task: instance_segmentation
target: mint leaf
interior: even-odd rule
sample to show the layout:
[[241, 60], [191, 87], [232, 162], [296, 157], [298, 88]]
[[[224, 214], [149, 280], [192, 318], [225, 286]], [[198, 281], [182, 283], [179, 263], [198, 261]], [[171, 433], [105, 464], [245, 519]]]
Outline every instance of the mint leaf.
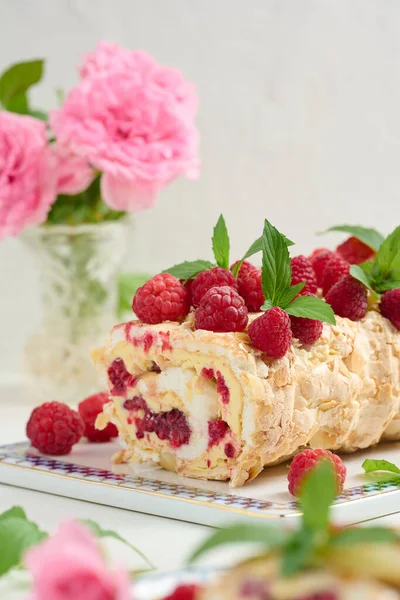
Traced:
[[283, 291], [290, 286], [291, 278], [290, 257], [284, 237], [269, 221], [265, 219], [264, 224], [264, 230], [262, 240], [262, 287], [265, 299], [271, 301], [275, 306]]
[[351, 265], [350, 269], [350, 273], [352, 277], [359, 281], [365, 286], [375, 295], [377, 295], [376, 291], [372, 288], [372, 283], [369, 278], [364, 269], [359, 265]]
[[34, 117], [45, 122], [47, 122], [48, 118], [48, 114], [42, 111], [33, 109], [35, 110], [29, 110], [29, 115]]
[[376, 230], [371, 228], [367, 228], [360, 226], [342, 225], [334, 226], [321, 233], [332, 232], [339, 232], [348, 233], [361, 241], [372, 249], [376, 251], [380, 248], [384, 240], [384, 236]]
[[199, 273], [203, 271], [214, 267], [216, 265], [211, 262], [199, 259], [195, 261], [186, 261], [182, 263], [175, 265], [170, 268], [163, 271], [165, 273], [169, 273], [173, 275], [179, 279], [187, 280], [193, 278]]
[[329, 460], [322, 460], [311, 472], [305, 479], [300, 496], [300, 504], [303, 514], [303, 525], [310, 530], [319, 533], [327, 531], [329, 523], [329, 518], [330, 506], [336, 497], [337, 493], [336, 480], [332, 464]]
[[307, 318], [324, 322], [334, 325], [336, 325], [335, 316], [331, 306], [321, 299], [311, 296], [301, 296], [294, 299], [292, 303], [285, 307], [285, 311], [290, 315], [298, 317]]
[[217, 265], [225, 269], [229, 269], [229, 260], [230, 244], [229, 237], [225, 221], [223, 215], [221, 214], [213, 231], [212, 244], [214, 255]]
[[146, 556], [137, 548], [116, 532], [112, 530], [106, 530], [101, 527], [98, 523], [89, 519], [85, 519], [80, 521], [89, 528], [98, 538], [109, 537], [114, 539], [122, 543], [127, 546], [131, 549], [137, 554], [153, 569], [154, 567], [150, 562]]
[[24, 97], [29, 88], [40, 81], [43, 75], [44, 61], [43, 59], [36, 60], [18, 63], [13, 65], [4, 72], [0, 78], [0, 102], [5, 109], [12, 110], [13, 102], [15, 102], [17, 97]]
[[23, 555], [27, 549], [45, 539], [47, 535], [39, 529], [37, 525], [25, 518], [14, 516], [10, 516], [0, 520], [0, 576], [21, 563], [23, 558]]
[[[262, 243], [263, 235], [255, 240], [246, 253], [243, 258], [243, 260], [245, 260], [251, 256], [257, 253], [262, 251]], [[288, 248], [289, 247], [294, 245], [294, 243], [285, 236], [281, 234]]]
[[378, 291], [382, 293], [389, 290], [396, 289], [400, 287], [400, 280], [385, 280], [387, 281], [377, 282], [375, 285], [375, 289]]
[[10, 517], [15, 517], [23, 519], [27, 519], [26, 514], [22, 508], [23, 507], [17, 506], [13, 506], [13, 507], [6, 511], [0, 514], [0, 521], [1, 521]]
[[132, 311], [132, 301], [137, 289], [146, 283], [152, 276], [148, 274], [122, 273], [118, 275], [118, 306], [117, 310], [118, 318], [123, 318], [124, 314]]
[[270, 310], [268, 309], [273, 308], [274, 305], [273, 304], [270, 300], [265, 300], [264, 304], [262, 305], [260, 310], [263, 311]]
[[367, 261], [359, 265], [358, 265], [364, 272], [370, 281], [371, 279], [372, 281], [372, 272], [374, 265], [374, 261], [370, 260], [372, 261]]
[[263, 548], [276, 548], [285, 544], [290, 537], [289, 533], [279, 528], [262, 526], [253, 524], [237, 524], [216, 531], [197, 548], [188, 560], [189, 564], [193, 563], [197, 558], [210, 550], [226, 544], [249, 542], [262, 544]]
[[347, 528], [337, 534], [331, 539], [330, 544], [335, 545], [363, 543], [387, 543], [399, 541], [399, 536], [397, 532], [383, 527], [370, 527], [366, 528]]
[[310, 531], [303, 527], [299, 531], [295, 532], [286, 547], [284, 548], [281, 565], [281, 572], [284, 577], [289, 577], [307, 565], [314, 552], [314, 536]]
[[363, 461], [362, 467], [366, 473], [369, 473], [377, 471], [388, 471], [400, 475], [400, 469], [394, 464], [390, 462], [383, 459], [367, 459]]
[[278, 301], [278, 306], [285, 309], [302, 290], [305, 286], [307, 282], [301, 282], [297, 284], [290, 287], [283, 291]]
[[374, 265], [372, 271], [372, 275], [374, 279], [379, 279], [384, 280], [388, 279], [393, 280], [400, 280], [400, 226], [398, 226], [385, 240], [382, 244], [375, 258]]

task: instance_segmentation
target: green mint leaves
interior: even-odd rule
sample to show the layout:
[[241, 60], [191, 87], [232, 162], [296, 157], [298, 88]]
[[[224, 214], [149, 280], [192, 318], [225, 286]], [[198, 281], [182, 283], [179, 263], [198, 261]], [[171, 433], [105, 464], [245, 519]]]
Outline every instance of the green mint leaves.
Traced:
[[[38, 117], [38, 112], [30, 109], [27, 93], [30, 87], [38, 83], [42, 79], [44, 68], [44, 59], [35, 60], [18, 63], [13, 65], [1, 74], [0, 79], [0, 107], [11, 112], [22, 114], [28, 114]], [[39, 118], [43, 118], [44, 113], [40, 113]]]
[[383, 459], [367, 459], [363, 461], [362, 467], [366, 473], [371, 473], [380, 471], [381, 472], [388, 472], [393, 473], [400, 476], [400, 469], [394, 464], [390, 462]]
[[355, 237], [371, 248], [373, 250], [377, 251], [380, 247], [384, 241], [384, 237], [381, 233], [376, 230], [371, 228], [367, 228], [360, 226], [343, 225], [339, 225], [330, 228], [321, 233], [334, 232], [340, 232], [347, 233]]
[[21, 507], [14, 507], [0, 515], [0, 576], [4, 574], [14, 567], [22, 563], [24, 553], [31, 547], [40, 542], [48, 536], [41, 531], [36, 524], [28, 520], [25, 513]]
[[212, 242], [212, 246], [214, 255], [217, 265], [225, 269], [229, 269], [229, 262], [230, 244], [229, 237], [225, 221], [223, 215], [221, 214], [213, 231]]
[[163, 272], [169, 273], [179, 279], [185, 280], [186, 281], [195, 277], [199, 273], [203, 271], [211, 268], [216, 265], [208, 261], [199, 259], [194, 261], [186, 261], [167, 269]]
[[262, 287], [265, 299], [262, 310], [267, 310], [274, 306], [278, 306], [293, 316], [318, 320], [336, 325], [335, 317], [332, 308], [325, 302], [317, 297], [305, 296], [296, 297], [304, 287], [304, 282], [291, 286], [291, 274], [290, 257], [288, 249], [287, 238], [276, 229], [269, 221], [265, 219], [262, 240]]

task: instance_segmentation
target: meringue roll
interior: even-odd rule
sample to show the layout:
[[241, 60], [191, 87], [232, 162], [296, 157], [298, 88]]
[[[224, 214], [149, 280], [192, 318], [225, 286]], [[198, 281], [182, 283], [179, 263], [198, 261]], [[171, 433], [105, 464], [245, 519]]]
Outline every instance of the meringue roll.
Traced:
[[[166, 322], [154, 326], [135, 321], [116, 325], [103, 347], [92, 351], [93, 359], [109, 391], [111, 401], [98, 418], [97, 425], [101, 429], [110, 421], [115, 424], [126, 447], [114, 460], [140, 462], [151, 461], [187, 477], [216, 480], [229, 480], [232, 486], [240, 486], [257, 476], [264, 467], [284, 460], [305, 446], [348, 452], [376, 444], [381, 438], [400, 439], [400, 333], [377, 311], [368, 311], [365, 318], [357, 322], [338, 317], [336, 326], [325, 324], [321, 338], [312, 346], [303, 346], [295, 339], [289, 351], [282, 359], [272, 359], [253, 348], [247, 333], [216, 333], [204, 330], [194, 330], [193, 314], [184, 323]], [[259, 315], [250, 314], [249, 322]]]

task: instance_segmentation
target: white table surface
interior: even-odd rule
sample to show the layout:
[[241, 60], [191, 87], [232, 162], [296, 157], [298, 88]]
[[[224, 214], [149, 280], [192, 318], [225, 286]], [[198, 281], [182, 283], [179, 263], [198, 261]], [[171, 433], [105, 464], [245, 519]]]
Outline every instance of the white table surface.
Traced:
[[[140, 549], [159, 570], [174, 570], [184, 566], [186, 557], [212, 529], [208, 527], [90, 503], [46, 494], [5, 485], [0, 484], [0, 513], [14, 505], [21, 505], [25, 510], [29, 518], [38, 523], [42, 529], [53, 533], [60, 521], [73, 518], [89, 518], [98, 522], [102, 527], [117, 531]], [[11, 387], [7, 388], [3, 387], [0, 391], [0, 406], [2, 417], [0, 424], [0, 443], [4, 444], [25, 440], [25, 426], [33, 405], [29, 398], [29, 394], [20, 388]], [[130, 567], [143, 566], [138, 564], [124, 547], [112, 546], [113, 559], [122, 560]], [[374, 524], [381, 524], [400, 527], [400, 512], [396, 514], [374, 520]], [[232, 548], [229, 558], [237, 553]]]

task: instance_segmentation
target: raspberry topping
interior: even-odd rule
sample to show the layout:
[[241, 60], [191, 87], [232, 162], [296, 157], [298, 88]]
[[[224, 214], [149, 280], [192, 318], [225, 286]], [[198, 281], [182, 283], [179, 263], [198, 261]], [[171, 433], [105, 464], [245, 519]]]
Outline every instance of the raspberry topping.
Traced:
[[381, 300], [380, 307], [382, 315], [389, 319], [396, 328], [400, 331], [400, 287], [392, 290], [388, 291], [383, 295]]
[[199, 305], [204, 296], [211, 288], [215, 287], [228, 286], [237, 291], [237, 283], [231, 271], [218, 267], [213, 268], [199, 273], [193, 281], [191, 289], [192, 293], [192, 303], [195, 307]]
[[220, 442], [225, 436], [229, 428], [228, 424], [224, 421], [219, 419], [211, 420], [208, 423], [209, 444], [208, 445], [209, 448], [220, 443]]
[[321, 321], [305, 318], [290, 316], [291, 326], [293, 337], [297, 338], [301, 343], [307, 345], [311, 345], [315, 343], [320, 337], [322, 333], [323, 329], [323, 324]]
[[300, 491], [305, 478], [316, 465], [320, 461], [326, 459], [331, 461], [334, 467], [335, 471], [337, 486], [337, 493], [340, 494], [343, 490], [346, 474], [346, 468], [342, 460], [335, 454], [327, 450], [321, 449], [306, 449], [295, 456], [291, 464], [288, 475], [289, 487], [289, 492], [296, 497]]
[[88, 397], [79, 403], [78, 408], [79, 413], [85, 424], [84, 436], [91, 442], [108, 442], [110, 439], [118, 436], [118, 430], [114, 424], [110, 423], [102, 430], [96, 429], [95, 424], [96, 418], [103, 410], [104, 405], [110, 401], [108, 394], [102, 392]]
[[343, 277], [349, 274], [350, 270], [350, 264], [343, 260], [340, 256], [336, 255], [331, 258], [326, 265], [325, 270], [323, 275], [323, 279], [322, 286], [324, 295], [326, 295], [333, 285], [339, 281]]
[[179, 586], [170, 594], [163, 599], [166, 600], [196, 600], [196, 597], [198, 597], [198, 593], [200, 590], [200, 586], [193, 584], [184, 584]]
[[247, 325], [248, 317], [248, 312], [243, 299], [235, 290], [228, 286], [212, 287], [203, 297], [195, 312], [195, 325], [196, 329], [203, 329], [216, 332], [243, 331]]
[[83, 434], [85, 426], [83, 421], [79, 414], [70, 408], [65, 404], [53, 401], [41, 405], [33, 410], [26, 426], [26, 433], [33, 447], [37, 448], [41, 453], [52, 455], [63, 455], [68, 454], [71, 450], [73, 445], [77, 443]]
[[301, 282], [307, 282], [301, 293], [302, 295], [307, 294], [315, 294], [317, 291], [317, 279], [311, 262], [307, 257], [300, 255], [291, 259], [291, 268], [292, 272], [291, 285], [297, 284]]
[[239, 281], [239, 293], [245, 301], [248, 310], [252, 312], [258, 312], [263, 304], [264, 302], [264, 298], [261, 281], [261, 271], [257, 269], [254, 269]]
[[368, 304], [368, 299], [367, 290], [363, 284], [349, 275], [348, 275], [339, 280], [329, 291], [326, 296], [326, 302], [331, 305], [334, 312], [341, 317], [345, 317], [353, 321], [357, 321], [363, 318], [367, 312]]
[[290, 347], [292, 340], [292, 334], [290, 326], [290, 319], [288, 314], [279, 307], [273, 307], [257, 318], [249, 325], [248, 332], [251, 340], [254, 347], [264, 352], [269, 356], [273, 358], [281, 358], [286, 354]]
[[360, 264], [366, 261], [374, 259], [375, 254], [374, 250], [355, 237], [351, 237], [337, 247], [336, 252], [346, 261], [351, 264]]
[[[239, 284], [254, 270], [256, 270], [256, 268], [249, 262], [245, 260], [244, 260], [240, 268], [237, 276], [237, 280]], [[231, 265], [230, 270], [232, 271], [233, 269], [240, 261], [237, 261]]]
[[326, 266], [331, 259], [336, 256], [335, 252], [327, 249], [319, 249], [314, 251], [310, 257], [310, 261], [314, 270], [316, 276], [318, 287], [322, 287], [323, 283], [323, 279]]
[[234, 448], [233, 444], [229, 443], [226, 443], [224, 449], [225, 455], [229, 458], [234, 458], [236, 454], [235, 448]]
[[338, 596], [337, 596], [336, 592], [332, 591], [321, 591], [310, 594], [308, 594], [305, 596], [298, 597], [294, 600], [339, 600]]
[[127, 387], [134, 387], [138, 378], [130, 374], [127, 370], [124, 361], [120, 358], [118, 358], [113, 361], [108, 369], [108, 377], [113, 387], [111, 391], [111, 395], [123, 395], [126, 391]]
[[188, 294], [187, 290], [177, 278], [170, 274], [166, 273], [162, 273], [155, 276], [138, 289], [134, 297], [132, 307], [133, 311], [139, 319], [143, 322], [151, 324], [155, 324], [166, 321], [178, 321], [184, 318], [188, 313], [190, 308]]

